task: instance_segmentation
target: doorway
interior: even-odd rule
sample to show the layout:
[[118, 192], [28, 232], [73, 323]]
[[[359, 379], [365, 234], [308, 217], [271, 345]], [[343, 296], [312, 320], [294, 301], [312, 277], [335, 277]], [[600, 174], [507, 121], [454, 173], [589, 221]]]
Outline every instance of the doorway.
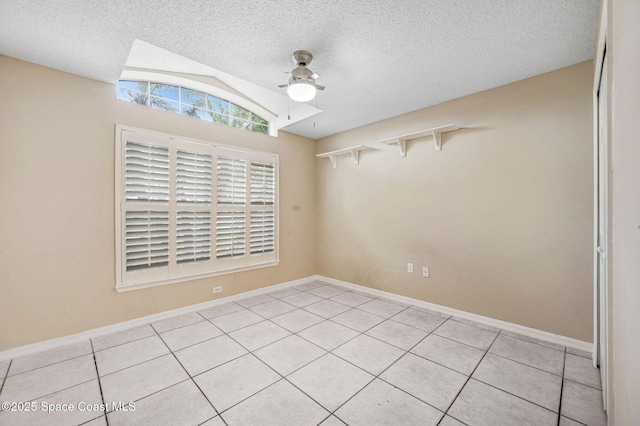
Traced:
[[608, 358], [608, 255], [608, 166], [609, 138], [607, 121], [608, 108], [607, 95], [608, 91], [607, 68], [607, 56], [605, 47], [601, 64], [598, 87], [596, 96], [597, 108], [597, 146], [595, 150], [596, 180], [596, 208], [595, 263], [595, 293], [594, 297], [595, 307], [595, 343], [594, 362], [600, 369], [603, 394], [603, 404], [606, 410], [608, 406]]

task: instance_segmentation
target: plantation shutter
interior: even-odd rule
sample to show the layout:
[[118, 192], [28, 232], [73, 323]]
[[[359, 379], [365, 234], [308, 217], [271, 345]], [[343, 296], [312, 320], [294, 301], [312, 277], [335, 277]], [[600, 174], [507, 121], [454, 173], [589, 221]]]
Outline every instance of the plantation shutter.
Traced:
[[231, 257], [242, 256], [245, 254], [245, 212], [231, 211], [218, 211], [216, 222], [216, 230], [217, 234], [216, 241], [216, 256], [218, 259]]
[[273, 253], [275, 246], [275, 215], [273, 211], [251, 211], [250, 232], [250, 252], [252, 255], [266, 253]]
[[217, 201], [219, 205], [245, 205], [246, 201], [246, 160], [237, 158], [219, 156], [217, 162]]
[[167, 147], [157, 146], [128, 141], [126, 144], [125, 161], [125, 184], [126, 200], [131, 202], [142, 201], [151, 202], [168, 203], [169, 199], [169, 151]]
[[245, 159], [223, 156], [219, 156], [217, 160], [217, 200], [218, 210], [216, 220], [216, 258], [220, 259], [225, 258], [244, 256], [246, 243], [246, 220], [247, 168]]
[[178, 203], [209, 205], [212, 199], [212, 186], [211, 182], [212, 174], [212, 159], [211, 155], [207, 154], [182, 150], [177, 150], [177, 182], [176, 186], [177, 198]]
[[[169, 260], [169, 216], [168, 212], [169, 194], [169, 149], [163, 146], [127, 141], [125, 149], [125, 201], [132, 204], [131, 210], [126, 211], [124, 223], [124, 247], [126, 272], [168, 266]], [[150, 204], [157, 204], [159, 208], [164, 205], [162, 209], [144, 209]]]
[[207, 153], [178, 149], [176, 157], [176, 197], [179, 209], [183, 206], [190, 206], [191, 210], [178, 210], [176, 214], [176, 260], [178, 264], [183, 264], [201, 262], [208, 262], [211, 258], [211, 214], [210, 207], [212, 199], [212, 156]]
[[261, 205], [266, 205], [273, 206], [275, 201], [275, 166], [273, 163], [251, 162], [251, 185], [250, 198], [252, 206]]
[[177, 264], [206, 261], [210, 260], [211, 256], [211, 213], [208, 211], [177, 211], [177, 237], [176, 241], [177, 259]]
[[278, 265], [277, 156], [273, 154], [250, 151], [135, 129], [119, 127], [117, 132], [116, 201], [118, 213], [116, 217], [117, 290], [122, 291], [274, 265]]
[[250, 219], [250, 254], [255, 255], [269, 253], [273, 253], [275, 249], [275, 214], [274, 210], [275, 202], [275, 164], [264, 162], [251, 162], [251, 182], [250, 197], [252, 209]]
[[126, 270], [129, 271], [167, 266], [169, 261], [169, 217], [167, 211], [126, 211], [125, 225], [126, 241], [125, 247], [126, 255]]

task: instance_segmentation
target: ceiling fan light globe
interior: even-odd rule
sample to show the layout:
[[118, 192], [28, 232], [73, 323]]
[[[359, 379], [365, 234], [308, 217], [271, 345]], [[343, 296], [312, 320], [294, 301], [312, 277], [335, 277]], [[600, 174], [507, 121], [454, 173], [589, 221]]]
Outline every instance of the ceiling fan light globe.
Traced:
[[287, 89], [287, 93], [292, 100], [299, 102], [306, 102], [312, 100], [315, 96], [317, 91], [315, 85], [309, 82], [305, 81], [299, 81], [290, 83]]

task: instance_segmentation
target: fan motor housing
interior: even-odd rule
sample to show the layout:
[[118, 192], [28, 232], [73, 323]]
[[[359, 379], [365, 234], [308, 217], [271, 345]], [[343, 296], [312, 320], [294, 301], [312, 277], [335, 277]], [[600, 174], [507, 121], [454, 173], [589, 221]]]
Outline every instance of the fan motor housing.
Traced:
[[304, 67], [306, 66], [312, 61], [313, 55], [309, 52], [305, 50], [298, 50], [293, 53], [292, 56], [294, 63], [300, 67]]

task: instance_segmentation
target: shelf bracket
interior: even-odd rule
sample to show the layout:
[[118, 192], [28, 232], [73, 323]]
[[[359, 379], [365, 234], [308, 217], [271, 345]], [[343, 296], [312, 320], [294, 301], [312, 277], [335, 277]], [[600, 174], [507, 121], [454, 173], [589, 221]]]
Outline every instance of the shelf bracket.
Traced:
[[435, 147], [435, 151], [442, 151], [442, 133], [445, 133], [459, 130], [459, 127], [453, 124], [449, 124], [447, 125], [441, 126], [420, 131], [394, 137], [382, 140], [379, 142], [388, 145], [397, 144], [400, 149], [400, 157], [406, 157], [406, 145], [407, 141], [424, 138], [424, 137], [433, 136]]
[[322, 158], [329, 158], [334, 169], [337, 167], [337, 157], [341, 155], [351, 154], [355, 165], [359, 165], [360, 151], [375, 149], [368, 146], [363, 145], [359, 145], [332, 151], [319, 154], [315, 156]]
[[397, 141], [400, 149], [400, 157], [406, 157], [406, 139], [400, 138], [399, 137]]
[[350, 152], [354, 161], [354, 163], [355, 165], [359, 165], [359, 155], [360, 151], [358, 150], [350, 150]]
[[441, 137], [442, 133], [439, 131], [434, 130], [432, 133], [435, 143], [435, 151], [441, 151], [442, 149], [442, 141]]

